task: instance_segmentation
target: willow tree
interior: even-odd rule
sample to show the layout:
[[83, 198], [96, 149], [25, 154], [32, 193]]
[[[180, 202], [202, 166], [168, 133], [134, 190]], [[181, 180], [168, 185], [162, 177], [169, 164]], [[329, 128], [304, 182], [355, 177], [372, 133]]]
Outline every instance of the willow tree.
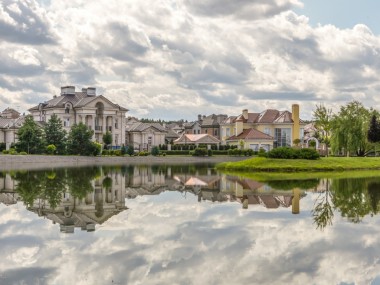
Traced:
[[369, 124], [373, 110], [368, 110], [359, 101], [353, 101], [344, 106], [341, 106], [339, 113], [333, 116], [331, 123], [331, 146], [334, 152], [341, 152], [348, 156], [352, 153], [354, 153], [358, 156], [364, 156], [371, 147], [368, 141], [368, 134]]

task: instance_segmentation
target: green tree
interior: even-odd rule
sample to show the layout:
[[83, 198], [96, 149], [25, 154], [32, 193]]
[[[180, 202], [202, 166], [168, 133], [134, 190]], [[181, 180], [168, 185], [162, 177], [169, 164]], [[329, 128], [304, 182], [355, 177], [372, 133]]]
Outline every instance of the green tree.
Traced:
[[134, 149], [133, 145], [129, 145], [127, 149], [127, 153], [130, 157], [131, 156], [134, 154]]
[[112, 135], [111, 133], [107, 131], [104, 135], [103, 133], [103, 138], [102, 136], [103, 142], [106, 146], [105, 150], [106, 149], [108, 149], [108, 145], [112, 144]]
[[32, 116], [29, 115], [25, 117], [25, 121], [24, 123], [17, 132], [18, 136], [18, 141], [16, 145], [17, 152], [21, 152], [23, 151], [29, 154], [35, 154], [42, 153], [44, 149], [44, 136], [43, 131], [37, 124], [34, 120]]
[[334, 152], [344, 152], [348, 157], [351, 153], [355, 153], [358, 156], [364, 156], [371, 147], [367, 139], [368, 133], [369, 123], [371, 116], [372, 110], [368, 110], [358, 101], [349, 102], [346, 106], [341, 106], [340, 111], [337, 115], [334, 115], [331, 125], [331, 146]]
[[87, 127], [86, 125], [81, 122], [78, 124], [74, 124], [71, 128], [68, 138], [68, 153], [74, 155], [93, 155], [95, 151], [94, 150], [94, 145], [92, 142], [92, 137], [94, 132]]
[[45, 134], [46, 144], [49, 145], [54, 145], [56, 148], [56, 152], [59, 154], [65, 154], [66, 152], [66, 145], [67, 141], [66, 137], [67, 133], [63, 128], [62, 122], [60, 118], [55, 114], [53, 114], [46, 124], [44, 128]]
[[326, 144], [327, 150], [327, 156], [328, 154], [328, 149], [330, 145], [331, 127], [331, 122], [333, 117], [332, 110], [325, 107], [325, 106], [321, 104], [316, 106], [316, 110], [314, 110], [313, 115], [314, 125], [317, 130], [316, 138], [321, 138], [321, 141]]
[[159, 149], [158, 146], [153, 146], [151, 150], [151, 154], [154, 156], [158, 156], [160, 152], [159, 153]]

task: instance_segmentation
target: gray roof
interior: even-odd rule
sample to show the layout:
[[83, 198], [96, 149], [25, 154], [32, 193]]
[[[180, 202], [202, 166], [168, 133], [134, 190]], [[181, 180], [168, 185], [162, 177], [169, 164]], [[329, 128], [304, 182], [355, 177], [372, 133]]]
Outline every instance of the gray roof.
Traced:
[[126, 130], [130, 132], [140, 132], [144, 131], [149, 128], [154, 128], [159, 131], [161, 132], [165, 132], [166, 133], [167, 131], [163, 126], [158, 123], [147, 123], [137, 122], [135, 123], [126, 125]]

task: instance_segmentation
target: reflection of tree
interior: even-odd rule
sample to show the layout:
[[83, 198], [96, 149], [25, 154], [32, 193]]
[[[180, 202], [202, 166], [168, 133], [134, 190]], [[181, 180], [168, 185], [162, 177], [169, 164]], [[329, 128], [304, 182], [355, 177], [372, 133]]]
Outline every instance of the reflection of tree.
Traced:
[[85, 168], [71, 168], [67, 170], [67, 183], [71, 193], [75, 197], [80, 198], [84, 198], [87, 194], [94, 191], [91, 181], [95, 178], [100, 175], [100, 168], [96, 167], [87, 167]]
[[320, 193], [314, 204], [314, 208], [312, 211], [314, 223], [316, 224], [318, 228], [323, 230], [327, 225], [332, 225], [332, 220], [334, 216], [333, 210], [331, 205], [332, 195], [329, 188], [330, 184], [330, 180], [326, 179], [326, 186], [325, 191]]
[[13, 177], [17, 181], [17, 185], [16, 190], [21, 197], [24, 202], [25, 206], [30, 206], [33, 204], [34, 200], [41, 196], [42, 188], [42, 177], [44, 176], [44, 172], [38, 171], [40, 172], [32, 171], [22, 171], [14, 173]]
[[356, 178], [352, 179], [334, 179], [332, 185], [332, 189], [334, 193], [333, 198], [334, 207], [340, 211], [342, 216], [348, 218], [351, 222], [357, 223], [361, 221], [364, 216], [370, 213], [371, 209], [367, 193], [367, 184], [368, 180], [365, 178]]
[[305, 180], [271, 180], [264, 182], [268, 185], [275, 189], [286, 190], [290, 190], [296, 188], [307, 189], [311, 189], [317, 187], [319, 183], [319, 179], [307, 179]]
[[372, 214], [376, 215], [378, 212], [379, 203], [380, 199], [380, 182], [379, 182], [373, 181], [375, 182], [370, 182], [368, 185], [368, 194], [372, 211]]
[[51, 208], [56, 208], [61, 201], [62, 197], [62, 193], [64, 192], [66, 183], [65, 180], [65, 174], [64, 170], [60, 169], [55, 171], [46, 172], [41, 181], [43, 186], [41, 198], [47, 200]]

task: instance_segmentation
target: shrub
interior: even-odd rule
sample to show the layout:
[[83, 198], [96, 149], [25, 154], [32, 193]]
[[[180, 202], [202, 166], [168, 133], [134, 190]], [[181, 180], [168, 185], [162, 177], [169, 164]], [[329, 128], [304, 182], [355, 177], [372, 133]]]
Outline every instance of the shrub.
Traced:
[[17, 153], [17, 152], [14, 148], [10, 148], [9, 150], [9, 154], [14, 155], [18, 154]]
[[5, 154], [9, 154], [9, 150], [3, 150], [2, 153]]
[[150, 153], [146, 151], [142, 151], [138, 153], [138, 156], [148, 156], [149, 154]]
[[102, 155], [106, 156], [109, 155], [109, 151], [105, 149], [102, 151]]
[[151, 154], [154, 156], [158, 156], [160, 153], [159, 148], [157, 146], [153, 146], [151, 150]]
[[129, 145], [131, 146], [128, 146], [127, 150], [127, 154], [130, 156], [134, 155], [134, 149], [133, 145]]
[[252, 149], [248, 149], [244, 150], [244, 155], [247, 156], [252, 156], [254, 152], [253, 151]]
[[227, 155], [228, 153], [228, 151], [226, 150], [214, 150], [213, 153], [213, 155]]
[[279, 147], [281, 148], [276, 148], [267, 153], [269, 158], [282, 159], [303, 159], [314, 160], [319, 158], [320, 156], [318, 152], [314, 149], [310, 148], [299, 149], [295, 149], [287, 147]]
[[23, 151], [18, 154], [20, 155], [27, 155], [27, 153]]
[[260, 148], [257, 154], [259, 157], [267, 157], [268, 155], [267, 156], [268, 153], [264, 150], [266, 149]]
[[243, 150], [236, 148], [232, 148], [228, 150], [228, 155], [233, 156], [241, 156], [243, 152]]
[[206, 156], [208, 153], [206, 148], [202, 148], [198, 147], [199, 148], [194, 149], [194, 151], [192, 155], [195, 156]]
[[102, 144], [96, 142], [92, 142], [91, 145], [91, 154], [94, 156], [100, 155], [101, 154]]
[[54, 154], [56, 151], [56, 146], [53, 144], [51, 144], [47, 146], [46, 149], [47, 154]]
[[121, 156], [121, 150], [114, 150], [113, 153], [113, 155], [120, 156]]
[[121, 155], [123, 156], [127, 153], [127, 149], [124, 144], [123, 144], [121, 148]]
[[213, 155], [213, 151], [214, 150], [211, 149], [207, 150], [207, 154], [208, 156], [212, 156]]

